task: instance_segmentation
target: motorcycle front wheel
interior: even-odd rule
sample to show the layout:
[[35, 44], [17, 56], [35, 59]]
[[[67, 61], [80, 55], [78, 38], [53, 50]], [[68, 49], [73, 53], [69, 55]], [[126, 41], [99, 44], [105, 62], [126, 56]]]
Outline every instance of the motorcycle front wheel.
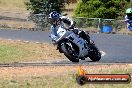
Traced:
[[[79, 59], [77, 57], [79, 53], [78, 50], [75, 49], [75, 48], [71, 46], [67, 43], [63, 43], [61, 46], [61, 50], [68, 59], [73, 62], [79, 62]], [[73, 48], [76, 50], [73, 51], [72, 47]], [[72, 44], [71, 43], [71, 45], [72, 45]]]

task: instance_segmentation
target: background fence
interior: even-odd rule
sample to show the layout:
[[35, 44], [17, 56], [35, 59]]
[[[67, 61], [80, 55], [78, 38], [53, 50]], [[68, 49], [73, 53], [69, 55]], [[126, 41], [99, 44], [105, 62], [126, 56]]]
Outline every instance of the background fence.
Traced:
[[[48, 30], [50, 29], [50, 25], [47, 22], [47, 20], [46, 15], [42, 14], [36, 14], [32, 15], [26, 14], [27, 15], [19, 13], [17, 14], [15, 15], [17, 16], [13, 16], [15, 17], [9, 15], [5, 16], [0, 16], [0, 28], [3, 29], [24, 29], [37, 30], [41, 30], [43, 31]], [[77, 27], [84, 30], [99, 32], [103, 32], [105, 27], [107, 26], [112, 28], [111, 32], [118, 32], [122, 30], [127, 31], [126, 24], [124, 20], [107, 19], [98, 18], [94, 18], [78, 17], [74, 17], [73, 19], [76, 23], [76, 27]]]
[[77, 17], [73, 19], [76, 21], [76, 26], [82, 29], [87, 30], [91, 30], [89, 31], [93, 30], [96, 31], [103, 32], [104, 27], [106, 27], [107, 26], [112, 28], [111, 32], [117, 32], [123, 30], [127, 30], [125, 21], [123, 20], [108, 19], [96, 18], [89, 18], [81, 17]]

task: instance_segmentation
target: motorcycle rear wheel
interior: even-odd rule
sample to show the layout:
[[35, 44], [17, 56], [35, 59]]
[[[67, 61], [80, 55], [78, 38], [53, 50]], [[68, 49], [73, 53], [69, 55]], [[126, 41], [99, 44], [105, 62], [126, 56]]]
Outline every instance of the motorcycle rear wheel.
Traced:
[[89, 57], [92, 61], [96, 62], [100, 60], [101, 58], [101, 54], [97, 47], [95, 45], [91, 45], [90, 49], [91, 49], [89, 53]]

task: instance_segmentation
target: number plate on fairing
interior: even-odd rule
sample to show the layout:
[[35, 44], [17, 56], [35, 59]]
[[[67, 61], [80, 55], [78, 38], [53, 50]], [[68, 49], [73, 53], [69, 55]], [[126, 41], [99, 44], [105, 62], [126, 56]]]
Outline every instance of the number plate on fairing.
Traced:
[[83, 45], [82, 39], [81, 38], [77, 38], [79, 37], [73, 33], [68, 36], [70, 40], [71, 40], [76, 43], [80, 45]]
[[87, 53], [88, 55], [88, 47], [86, 43], [83, 39], [78, 37], [78, 36], [73, 33], [69, 35], [68, 38], [72, 41], [79, 47], [80, 51], [80, 55], [81, 57], [86, 55]]

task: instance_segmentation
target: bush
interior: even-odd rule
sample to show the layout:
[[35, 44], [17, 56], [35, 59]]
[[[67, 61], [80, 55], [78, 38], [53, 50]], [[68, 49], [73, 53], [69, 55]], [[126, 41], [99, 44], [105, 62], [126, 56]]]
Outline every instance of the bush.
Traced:
[[49, 25], [47, 20], [47, 16], [44, 14], [32, 14], [27, 18], [32, 21], [36, 24], [36, 25], [34, 29], [36, 30], [40, 30], [44, 31], [49, 29]]
[[64, 0], [29, 0], [29, 2], [24, 3], [27, 5], [27, 9], [32, 11], [33, 14], [37, 14], [42, 13], [47, 15], [48, 14], [52, 11], [54, 11], [54, 10], [60, 13], [61, 11], [62, 13], [62, 9], [63, 9], [65, 5], [64, 6], [65, 2]]
[[[27, 5], [27, 9], [30, 10], [31, 10], [31, 16], [30, 14], [29, 19], [33, 21], [36, 25], [36, 29], [43, 30], [44, 30], [48, 27], [47, 16], [50, 12], [55, 11], [59, 12], [60, 14], [63, 10], [65, 5], [63, 4], [65, 4], [65, 0], [29, 0], [29, 2], [24, 3]], [[43, 15], [38, 15], [41, 14]]]
[[82, 0], [82, 2], [80, 2], [77, 6], [76, 10], [75, 11], [75, 16], [93, 18], [100, 18], [113, 19], [117, 19], [124, 18], [125, 14], [125, 10], [129, 7], [127, 6], [131, 6], [129, 5], [132, 4], [131, 2], [128, 1], [130, 0]]

